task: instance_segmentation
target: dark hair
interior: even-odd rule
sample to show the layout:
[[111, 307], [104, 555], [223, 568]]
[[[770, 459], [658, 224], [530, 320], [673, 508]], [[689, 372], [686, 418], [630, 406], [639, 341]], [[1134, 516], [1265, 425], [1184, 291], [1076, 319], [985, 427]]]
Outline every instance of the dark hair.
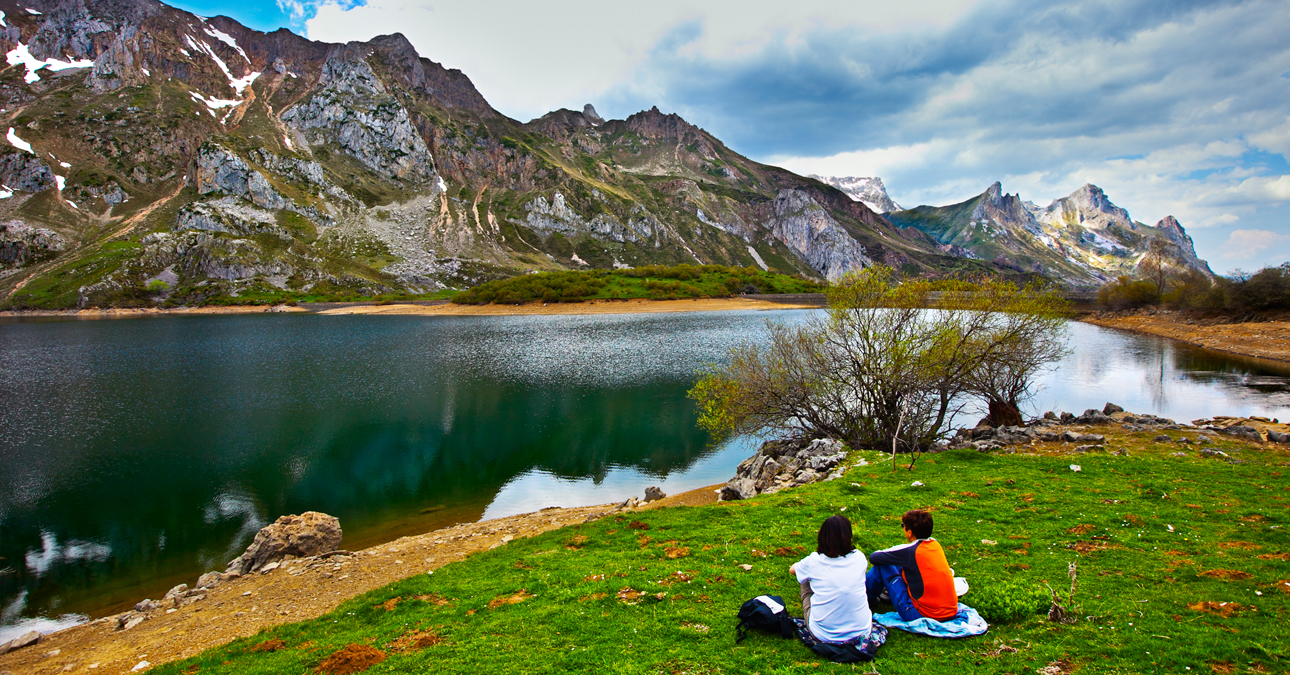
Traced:
[[845, 556], [855, 550], [852, 544], [852, 529], [850, 521], [842, 515], [834, 515], [823, 522], [817, 537], [817, 551], [822, 555], [833, 558]]
[[918, 539], [925, 539], [931, 537], [933, 530], [933, 520], [931, 514], [924, 510], [910, 510], [903, 515], [901, 521], [904, 528], [908, 530]]

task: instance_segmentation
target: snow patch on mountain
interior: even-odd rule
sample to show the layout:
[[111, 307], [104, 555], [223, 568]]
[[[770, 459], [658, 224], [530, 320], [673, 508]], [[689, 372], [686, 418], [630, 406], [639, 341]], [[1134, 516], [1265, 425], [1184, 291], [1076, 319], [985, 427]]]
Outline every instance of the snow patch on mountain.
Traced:
[[848, 195], [852, 200], [861, 202], [877, 213], [888, 213], [904, 209], [889, 197], [882, 179], [878, 177], [843, 177], [823, 176], [812, 174], [810, 177], [835, 187]]

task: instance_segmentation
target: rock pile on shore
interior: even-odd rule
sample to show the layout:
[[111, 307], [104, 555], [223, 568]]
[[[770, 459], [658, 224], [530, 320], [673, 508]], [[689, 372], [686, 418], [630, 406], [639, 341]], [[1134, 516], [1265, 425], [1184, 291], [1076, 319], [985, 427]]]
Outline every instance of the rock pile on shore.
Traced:
[[762, 493], [773, 493], [788, 487], [793, 487], [832, 477], [830, 473], [848, 456], [843, 442], [830, 439], [809, 440], [773, 440], [762, 444], [757, 453], [740, 464], [734, 477], [720, 491], [720, 500], [732, 500], [747, 499]]
[[1132, 413], [1109, 401], [1102, 410], [1090, 409], [1079, 415], [1066, 412], [1050, 412], [1024, 426], [991, 427], [983, 422], [972, 428], [961, 428], [950, 442], [942, 447], [946, 449], [974, 448], [982, 452], [1003, 449], [1036, 441], [1079, 443], [1075, 451], [1085, 451], [1101, 447], [1105, 440], [1104, 435], [1069, 429], [1060, 432], [1052, 427], [1106, 426], [1118, 424], [1122, 429], [1132, 432], [1151, 431], [1190, 431], [1199, 433], [1195, 440], [1179, 434], [1176, 438], [1162, 433], [1155, 438], [1160, 442], [1169, 442], [1207, 444], [1219, 434], [1256, 442], [1290, 443], [1290, 430], [1276, 419], [1220, 417], [1192, 421], [1190, 425], [1180, 424], [1174, 420], [1145, 413]]

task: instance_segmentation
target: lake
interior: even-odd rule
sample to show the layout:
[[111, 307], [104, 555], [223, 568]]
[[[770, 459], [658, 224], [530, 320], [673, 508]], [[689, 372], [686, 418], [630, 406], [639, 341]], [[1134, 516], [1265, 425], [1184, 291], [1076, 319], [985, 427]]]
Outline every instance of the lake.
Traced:
[[[338, 516], [346, 534], [342, 547], [356, 549], [450, 524], [562, 506], [618, 502], [655, 484], [671, 494], [725, 481], [756, 446], [749, 439], [712, 447], [685, 395], [698, 368], [722, 359], [729, 345], [765, 336], [765, 320], [800, 321], [816, 310], [649, 315], [493, 317], [413, 317], [282, 315], [200, 316], [89, 321], [3, 320], [0, 328], [0, 639], [31, 626], [46, 629], [123, 609], [224, 564], [240, 553], [258, 529], [283, 514], [314, 510]], [[1151, 412], [1184, 421], [1218, 414], [1290, 417], [1290, 367], [1221, 355], [1162, 340], [1072, 323], [1070, 355], [1046, 377], [1031, 409], [1080, 412], [1113, 401], [1134, 412]]]

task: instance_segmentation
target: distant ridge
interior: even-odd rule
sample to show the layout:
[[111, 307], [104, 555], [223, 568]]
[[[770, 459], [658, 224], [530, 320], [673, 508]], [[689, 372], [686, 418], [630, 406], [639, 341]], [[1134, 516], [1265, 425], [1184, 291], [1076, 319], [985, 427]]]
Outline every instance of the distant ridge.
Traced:
[[1102, 189], [1089, 183], [1042, 208], [1017, 196], [1005, 193], [998, 181], [980, 195], [965, 202], [942, 207], [923, 206], [887, 214], [888, 219], [898, 227], [915, 229], [933, 237], [946, 252], [992, 261], [999, 266], [1054, 277], [1074, 287], [1093, 288], [1121, 274], [1132, 274], [1138, 270], [1155, 238], [1168, 243], [1169, 264], [1179, 272], [1190, 269], [1209, 275], [1213, 274], [1206, 262], [1197, 257], [1192, 239], [1173, 216], [1167, 216], [1152, 227], [1132, 219], [1127, 211], [1111, 202]]

